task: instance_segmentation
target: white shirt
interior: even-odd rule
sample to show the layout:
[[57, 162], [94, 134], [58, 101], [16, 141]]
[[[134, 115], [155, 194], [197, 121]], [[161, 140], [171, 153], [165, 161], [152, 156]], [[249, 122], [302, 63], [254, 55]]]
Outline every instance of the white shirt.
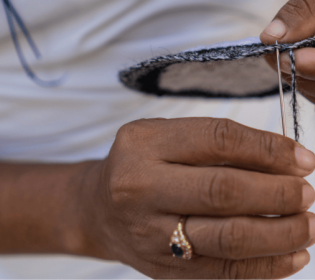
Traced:
[[[39, 87], [26, 77], [16, 54], [11, 38], [3, 9], [0, 7], [0, 154], [1, 160], [61, 162], [72, 162], [90, 159], [100, 159], [105, 157], [120, 126], [135, 119], [159, 117], [171, 118], [176, 117], [204, 116], [220, 118], [229, 118], [246, 125], [265, 130], [281, 133], [280, 108], [278, 96], [263, 99], [219, 100], [160, 98], [149, 96], [127, 89], [119, 83], [117, 74], [119, 70], [148, 58], [162, 54], [173, 53], [198, 46], [240, 39], [251, 36], [258, 36], [286, 1], [280, 0], [108, 0], [12, 0], [29, 29], [43, 56], [42, 61], [37, 62], [24, 38], [20, 36], [21, 45], [29, 63], [40, 77], [47, 79], [57, 78], [65, 74], [66, 78], [61, 87], [48, 89]], [[0, 277], [5, 278], [140, 278], [145, 277], [133, 270], [120, 264], [79, 258], [55, 256], [14, 256], [10, 257], [4, 256], [0, 258]], [[300, 98], [302, 113], [301, 117], [305, 135], [302, 142], [308, 148], [315, 151], [313, 122], [314, 116], [313, 107], [306, 99]], [[315, 269], [311, 264], [293, 278], [308, 278], [314, 276]], [[314, 248], [309, 251], [315, 256]], [[309, 180], [314, 182], [312, 175]]]

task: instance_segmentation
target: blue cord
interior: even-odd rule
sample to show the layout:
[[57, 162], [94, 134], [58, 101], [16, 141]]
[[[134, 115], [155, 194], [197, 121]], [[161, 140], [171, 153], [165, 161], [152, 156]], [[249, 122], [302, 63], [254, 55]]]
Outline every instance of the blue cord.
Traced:
[[59, 79], [50, 81], [45, 81], [37, 77], [33, 70], [29, 66], [22, 52], [17, 36], [15, 28], [13, 19], [15, 19], [21, 29], [32, 49], [37, 59], [41, 59], [41, 55], [38, 49], [31, 36], [24, 23], [12, 4], [10, 0], [2, 0], [7, 19], [11, 34], [13, 42], [22, 66], [24, 69], [28, 77], [34, 82], [40, 86], [45, 87], [54, 87], [60, 85], [63, 79]]

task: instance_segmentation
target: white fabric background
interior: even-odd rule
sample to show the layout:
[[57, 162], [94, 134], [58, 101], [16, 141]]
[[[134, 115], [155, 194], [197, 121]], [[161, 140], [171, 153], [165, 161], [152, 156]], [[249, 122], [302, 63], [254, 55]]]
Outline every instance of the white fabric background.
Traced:
[[[33, 84], [26, 76], [20, 65], [11, 40], [3, 9], [0, 6], [0, 158], [5, 160], [63, 162], [72, 162], [89, 159], [100, 159], [105, 157], [119, 127], [125, 123], [139, 118], [205, 116], [221, 118], [229, 118], [246, 125], [257, 128], [281, 133], [280, 110], [278, 97], [262, 99], [236, 100], [215, 100], [160, 98], [148, 96], [127, 90], [118, 81], [117, 72], [125, 67], [156, 55], [171, 53], [201, 45], [207, 45], [258, 35], [286, 1], [281, 0], [99, 0], [12, 0], [29, 28], [44, 57], [42, 61], [37, 62], [28, 46], [21, 37], [24, 52], [29, 62], [40, 76], [47, 79], [59, 77], [66, 74], [66, 81], [60, 88], [44, 89]], [[0, 278], [95, 278], [130, 279], [145, 277], [130, 268], [114, 263], [61, 256], [1, 256], [0, 261]], [[315, 151], [314, 106], [301, 97], [302, 125], [304, 129], [303, 143], [306, 147]], [[314, 262], [293, 278], [314, 278], [315, 272]], [[310, 249], [311, 254], [315, 257], [315, 249]], [[292, 122], [289, 113], [288, 122]], [[312, 175], [310, 181], [315, 182]]]

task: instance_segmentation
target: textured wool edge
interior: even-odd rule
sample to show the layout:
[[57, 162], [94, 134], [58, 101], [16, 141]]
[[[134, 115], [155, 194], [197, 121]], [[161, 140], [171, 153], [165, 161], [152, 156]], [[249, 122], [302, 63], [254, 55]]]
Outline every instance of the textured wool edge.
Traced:
[[262, 43], [259, 37], [248, 37], [243, 39], [232, 41], [225, 41], [220, 43], [216, 43], [209, 46], [205, 45], [199, 46], [185, 50], [184, 52], [191, 52], [203, 50], [210, 50], [216, 48], [220, 48], [224, 47], [224, 48], [232, 46], [242, 46], [247, 45], [258, 44]]

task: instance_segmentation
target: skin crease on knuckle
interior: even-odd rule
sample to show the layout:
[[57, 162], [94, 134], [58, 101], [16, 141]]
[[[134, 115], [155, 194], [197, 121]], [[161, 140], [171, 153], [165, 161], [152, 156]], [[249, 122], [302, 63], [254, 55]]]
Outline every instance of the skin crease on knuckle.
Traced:
[[278, 160], [278, 155], [277, 148], [279, 147], [277, 138], [270, 134], [261, 134], [259, 138], [259, 140], [257, 144], [259, 148], [259, 153], [261, 157], [261, 159], [265, 164], [265, 165], [271, 169], [273, 168], [275, 164]]
[[249, 226], [243, 221], [239, 220], [235, 220], [229, 219], [223, 223], [220, 233], [219, 239], [221, 254], [224, 259], [233, 260], [240, 260], [245, 259], [251, 243], [250, 238], [251, 234], [251, 230]]
[[228, 212], [232, 209], [237, 209], [243, 202], [242, 187], [236, 185], [236, 179], [232, 173], [228, 173], [218, 169], [218, 170], [208, 182], [210, 182], [203, 187], [206, 193], [202, 193], [200, 200], [205, 202], [212, 214], [222, 215], [224, 212]]
[[[239, 134], [242, 133], [243, 127], [232, 121], [228, 119], [212, 119], [209, 124], [205, 126], [203, 134], [205, 141], [205, 147], [210, 147], [210, 153], [215, 155], [215, 157], [220, 158], [226, 158], [227, 155], [231, 156], [237, 148], [238, 139], [241, 138]], [[222, 164], [228, 164], [228, 162], [222, 162]]]

